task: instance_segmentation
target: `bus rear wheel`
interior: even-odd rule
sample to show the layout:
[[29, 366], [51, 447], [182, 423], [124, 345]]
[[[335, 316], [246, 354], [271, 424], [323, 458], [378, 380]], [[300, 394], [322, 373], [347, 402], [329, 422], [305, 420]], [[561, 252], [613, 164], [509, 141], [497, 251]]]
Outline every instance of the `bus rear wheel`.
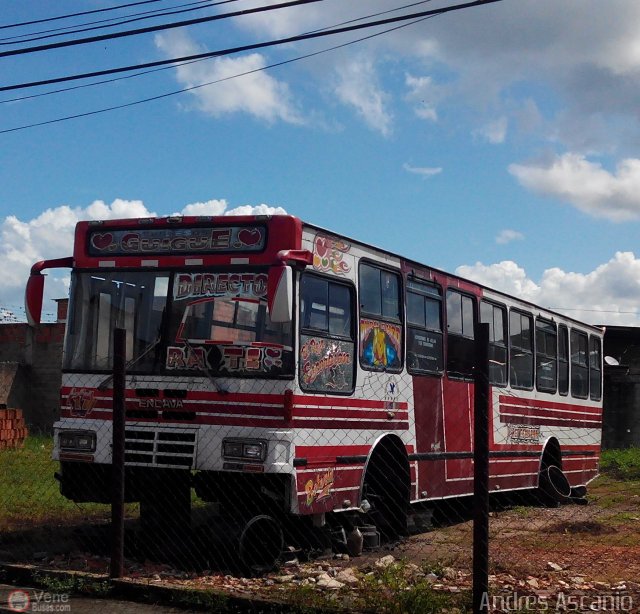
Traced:
[[381, 444], [375, 449], [369, 461], [364, 478], [362, 498], [367, 500], [371, 507], [369, 515], [384, 541], [393, 541], [408, 534], [407, 525], [410, 482], [408, 461], [401, 442], [396, 443], [392, 440]]

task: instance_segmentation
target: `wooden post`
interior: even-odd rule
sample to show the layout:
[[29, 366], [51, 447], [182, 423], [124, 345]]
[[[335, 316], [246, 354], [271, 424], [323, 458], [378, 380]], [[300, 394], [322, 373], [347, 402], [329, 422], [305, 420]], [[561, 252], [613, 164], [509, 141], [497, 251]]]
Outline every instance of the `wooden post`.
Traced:
[[113, 335], [114, 358], [113, 365], [113, 409], [112, 464], [112, 489], [111, 512], [112, 537], [111, 544], [110, 578], [116, 578], [122, 577], [124, 570], [124, 495], [125, 477], [124, 466], [125, 444], [125, 380], [126, 330], [119, 328], [115, 328]]

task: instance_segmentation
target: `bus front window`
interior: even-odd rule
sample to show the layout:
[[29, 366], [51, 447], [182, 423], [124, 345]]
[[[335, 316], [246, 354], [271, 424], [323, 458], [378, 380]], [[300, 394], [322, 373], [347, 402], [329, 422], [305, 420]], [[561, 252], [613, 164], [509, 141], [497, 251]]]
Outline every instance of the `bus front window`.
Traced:
[[234, 376], [284, 376], [292, 374], [292, 323], [275, 323], [270, 320], [266, 303], [266, 290], [267, 274], [256, 271], [248, 272], [235, 272], [177, 273], [174, 283], [172, 314], [172, 328], [167, 355], [167, 369], [191, 371], [201, 369], [202, 365], [217, 375]]
[[169, 286], [169, 277], [167, 273], [119, 272], [75, 273], [72, 278], [71, 298], [66, 342], [62, 367], [69, 370], [105, 371], [113, 368], [113, 331], [116, 327], [126, 329], [126, 360], [133, 371], [152, 372], [155, 368], [159, 355], [151, 350], [159, 345]]

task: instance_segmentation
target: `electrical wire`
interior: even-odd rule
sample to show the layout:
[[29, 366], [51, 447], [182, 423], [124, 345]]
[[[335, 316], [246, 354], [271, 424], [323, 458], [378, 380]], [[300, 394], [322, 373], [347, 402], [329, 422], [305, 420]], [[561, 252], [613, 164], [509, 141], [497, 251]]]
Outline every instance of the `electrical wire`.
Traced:
[[[28, 100], [41, 97], [107, 84], [122, 80], [130, 79], [191, 64], [208, 60], [209, 58], [204, 58], [161, 67], [124, 76], [116, 77], [86, 84], [53, 90], [37, 94], [33, 94], [4, 100], [0, 100], [0, 104], [4, 104]], [[380, 15], [407, 9], [416, 5], [427, 4], [433, 0], [420, 0], [420, 1], [405, 5], [400, 6], [386, 11], [370, 14], [365, 16], [337, 23], [327, 27], [314, 30], [310, 32], [318, 32], [378, 16]]]
[[141, 1], [135, 2], [117, 6], [69, 14], [59, 16], [28, 21], [19, 23], [0, 25], [0, 30], [28, 25], [32, 25], [40, 23], [44, 23], [59, 20], [67, 19], [75, 17], [121, 9], [135, 6], [160, 2], [165, 0], [143, 0]]
[[224, 56], [247, 51], [333, 35], [346, 33], [362, 29], [386, 25], [431, 16], [502, 1], [503, 0], [475, 0], [466, 3], [400, 16], [359, 24], [308, 33], [259, 43], [255, 43], [226, 49], [187, 56], [110, 69], [43, 80], [0, 87], [0, 92], [65, 82], [114, 74], [140, 69], [144, 69], [193, 60]]
[[[172, 8], [180, 10], [173, 10], [165, 9], [145, 12], [134, 15], [124, 16], [120, 18], [113, 18], [71, 26], [0, 39], [0, 45], [5, 46], [20, 43], [24, 43], [67, 35], [119, 26], [145, 20], [206, 9], [221, 5], [237, 2], [240, 0], [222, 0], [215, 2], [208, 0], [199, 0], [201, 1], [178, 6]], [[93, 26], [91, 27], [81, 27], [83, 26]], [[24, 38], [30, 36], [32, 38]]]
[[201, 84], [127, 103], [96, 110], [30, 124], [8, 129], [0, 130], [0, 134], [4, 134], [52, 124], [91, 116], [135, 106], [142, 104], [159, 100], [244, 76], [274, 68], [319, 55], [386, 34], [421, 22], [432, 18], [438, 15], [429, 15], [407, 23], [403, 23], [388, 29], [321, 50], [272, 64], [266, 66]]
[[28, 54], [62, 48], [122, 38], [204, 23], [235, 17], [243, 16], [324, 1], [325, 0], [290, 0], [290, 1], [277, 4], [257, 7], [221, 14], [153, 26], [78, 39], [71, 40], [0, 52], [0, 58]]

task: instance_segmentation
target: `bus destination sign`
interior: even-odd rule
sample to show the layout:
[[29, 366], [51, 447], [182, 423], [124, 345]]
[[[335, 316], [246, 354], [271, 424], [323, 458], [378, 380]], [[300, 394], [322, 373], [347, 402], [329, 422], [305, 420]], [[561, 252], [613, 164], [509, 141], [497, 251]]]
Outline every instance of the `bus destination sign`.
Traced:
[[265, 246], [266, 233], [263, 226], [229, 226], [210, 228], [197, 227], [189, 228], [158, 228], [119, 230], [96, 230], [89, 233], [89, 256], [109, 256], [142, 254], [150, 255], [231, 252], [262, 251]]

